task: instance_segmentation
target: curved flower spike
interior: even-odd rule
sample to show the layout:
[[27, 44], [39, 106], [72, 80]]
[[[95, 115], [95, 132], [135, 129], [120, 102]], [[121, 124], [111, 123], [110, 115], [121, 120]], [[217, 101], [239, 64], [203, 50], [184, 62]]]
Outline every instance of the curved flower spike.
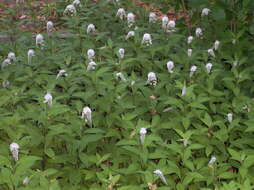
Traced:
[[166, 180], [162, 172], [160, 172], [162, 171], [158, 169], [153, 172], [153, 173], [159, 176], [160, 180], [161, 179], [164, 184], [168, 185]]

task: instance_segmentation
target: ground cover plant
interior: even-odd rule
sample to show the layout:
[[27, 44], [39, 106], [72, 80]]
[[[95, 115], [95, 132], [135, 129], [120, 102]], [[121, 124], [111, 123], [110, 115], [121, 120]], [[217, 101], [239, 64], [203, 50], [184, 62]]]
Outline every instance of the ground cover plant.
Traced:
[[[105, 1], [77, 0], [51, 2], [42, 9], [36, 9], [31, 1], [17, 1], [14, 7], [5, 8], [1, 20], [1, 34], [9, 37], [4, 41], [0, 41], [1, 74], [0, 103], [0, 190], [7, 190], [87, 190], [112, 189], [123, 190], [139, 190], [143, 189], [156, 190], [198, 190], [254, 190], [254, 165], [253, 134], [254, 128], [253, 113], [253, 58], [253, 1], [202, 1], [198, 0], [180, 1], [159, 1], [148, 0], [144, 2], [155, 4], [162, 14], [154, 13], [140, 7], [131, 0], [111, 0]], [[183, 16], [176, 19], [173, 14], [167, 15], [166, 5], [176, 12], [184, 12]], [[33, 31], [27, 30], [26, 26], [33, 26]]]

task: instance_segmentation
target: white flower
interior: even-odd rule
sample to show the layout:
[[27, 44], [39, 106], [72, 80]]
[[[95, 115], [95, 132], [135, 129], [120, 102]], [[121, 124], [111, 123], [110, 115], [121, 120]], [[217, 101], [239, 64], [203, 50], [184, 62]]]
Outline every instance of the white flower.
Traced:
[[87, 106], [83, 108], [82, 113], [81, 119], [82, 117], [82, 119], [85, 118], [85, 121], [91, 124], [92, 122], [92, 113], [91, 109]]
[[175, 26], [176, 24], [174, 20], [170, 20], [167, 25], [168, 28], [175, 28]]
[[227, 118], [230, 124], [233, 120], [233, 114], [232, 113], [228, 113], [227, 116]]
[[90, 60], [94, 59], [95, 53], [96, 52], [92, 49], [89, 49], [87, 52], [88, 59]]
[[154, 12], [150, 12], [149, 17], [149, 23], [153, 23], [156, 22], [156, 14]]
[[49, 34], [51, 34], [53, 32], [54, 28], [53, 22], [52, 21], [48, 21], [46, 25], [48, 35]]
[[16, 61], [16, 58], [15, 53], [11, 52], [9, 52], [7, 58], [11, 60], [12, 61]]
[[144, 144], [145, 138], [147, 132], [146, 128], [141, 128], [140, 131], [140, 140], [142, 144]]
[[164, 109], [163, 112], [167, 112], [173, 110], [175, 108], [173, 107], [168, 107]]
[[135, 15], [132, 13], [128, 13], [127, 16], [127, 22], [129, 27], [130, 27], [134, 24], [135, 20]]
[[132, 37], [135, 36], [135, 32], [133, 31], [129, 31], [125, 38], [127, 40]]
[[220, 41], [216, 40], [214, 43], [214, 49], [217, 50], [218, 50], [220, 43]]
[[185, 96], [186, 94], [186, 90], [187, 90], [185, 86], [182, 88], [182, 91], [181, 96]]
[[184, 147], [187, 147], [188, 143], [188, 139], [183, 139], [183, 143]]
[[210, 11], [210, 9], [206, 8], [205, 7], [202, 11], [201, 15], [202, 17], [208, 15]]
[[213, 56], [214, 57], [215, 57], [215, 53], [214, 53], [213, 49], [208, 49], [207, 51], [209, 55]]
[[75, 0], [72, 2], [72, 6], [73, 4], [76, 8], [77, 6], [81, 7], [81, 5], [80, 0]]
[[118, 17], [122, 20], [126, 17], [126, 13], [124, 9], [123, 8], [119, 8], [116, 15]]
[[151, 35], [147, 33], [146, 32], [143, 36], [143, 38], [141, 44], [146, 44], [147, 46], [152, 45], [152, 42]]
[[188, 45], [189, 43], [190, 45], [193, 40], [194, 39], [193, 36], [189, 36], [187, 41]]
[[167, 185], [167, 182], [162, 172], [158, 169], [153, 172], [153, 173], [159, 176], [159, 177], [162, 181], [163, 183]]
[[214, 156], [212, 156], [208, 164], [209, 165], [213, 165], [216, 161], [216, 157]]
[[27, 54], [28, 56], [28, 64], [31, 64], [32, 57], [35, 56], [35, 53], [33, 49], [29, 49]]
[[190, 70], [190, 76], [191, 78], [196, 71], [197, 69], [197, 66], [193, 65]]
[[2, 67], [2, 69], [7, 66], [11, 64], [11, 60], [8, 58], [6, 59], [2, 62], [1, 69]]
[[52, 96], [50, 92], [46, 92], [48, 93], [44, 96], [44, 103], [46, 103], [50, 106], [52, 106]]
[[132, 87], [135, 83], [135, 81], [131, 81], [131, 85]]
[[94, 61], [90, 61], [92, 62], [89, 62], [87, 67], [87, 71], [91, 71], [94, 70], [96, 65], [97, 65]]
[[165, 29], [167, 28], [167, 25], [169, 20], [167, 16], [163, 16], [162, 19], [162, 28]]
[[14, 160], [17, 161], [18, 161], [19, 157], [19, 148], [20, 148], [18, 144], [14, 142], [10, 144], [10, 150], [12, 154]]
[[188, 49], [187, 52], [188, 56], [191, 57], [192, 55], [192, 49]]
[[41, 46], [41, 48], [44, 44], [44, 39], [42, 34], [37, 34], [36, 37], [36, 45], [37, 47]]
[[236, 59], [233, 63], [233, 67], [236, 67], [238, 65], [238, 61]]
[[76, 9], [74, 5], [72, 4], [68, 5], [67, 5], [64, 11], [64, 14], [70, 14], [72, 16], [76, 14]]
[[196, 33], [196, 37], [199, 37], [203, 35], [202, 30], [201, 28], [196, 28], [196, 32], [194, 33]]
[[117, 74], [116, 72], [116, 78], [119, 79], [119, 78], [123, 81], [124, 81], [125, 83], [126, 79], [123, 74], [122, 72], [118, 72]]
[[207, 73], [210, 73], [213, 65], [211, 64], [213, 63], [207, 63], [206, 66]]
[[167, 68], [169, 73], [173, 73], [174, 63], [173, 61], [168, 61], [167, 64]]
[[89, 24], [87, 27], [87, 34], [94, 33], [95, 31], [95, 25], [93, 24]]
[[65, 70], [63, 69], [61, 69], [58, 73], [56, 79], [58, 79], [60, 77], [64, 75], [67, 76], [67, 74]]
[[5, 89], [6, 88], [10, 86], [10, 82], [8, 80], [4, 80], [2, 83], [2, 85]]
[[120, 55], [120, 59], [123, 59], [125, 54], [125, 50], [122, 48], [121, 47], [118, 51], [119, 55]]
[[153, 85], [154, 87], [157, 83], [157, 78], [155, 73], [153, 72], [149, 72], [147, 77], [148, 77], [146, 84]]
[[26, 177], [24, 178], [22, 183], [24, 184], [22, 185], [27, 185], [29, 182], [30, 181], [28, 177]]

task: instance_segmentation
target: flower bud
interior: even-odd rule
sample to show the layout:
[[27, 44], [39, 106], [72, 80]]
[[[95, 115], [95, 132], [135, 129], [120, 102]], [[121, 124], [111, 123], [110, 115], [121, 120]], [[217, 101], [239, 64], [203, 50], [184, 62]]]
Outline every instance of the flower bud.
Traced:
[[7, 58], [11, 60], [9, 61], [13, 61], [12, 62], [16, 61], [16, 58], [15, 53], [11, 52], [9, 52]]
[[47, 31], [47, 32], [49, 35], [53, 32], [54, 28], [53, 22], [52, 21], [48, 21], [46, 25]]
[[34, 50], [30, 49], [29, 49], [27, 54], [28, 56], [28, 64], [31, 64], [32, 57], [36, 55], [35, 54]]
[[127, 22], [129, 27], [130, 27], [134, 24], [135, 20], [135, 15], [132, 13], [128, 13], [127, 16]]
[[70, 4], [71, 5], [67, 5], [64, 11], [64, 14], [68, 14], [72, 16], [76, 14], [76, 9], [74, 5]]
[[212, 156], [208, 164], [209, 165], [213, 165], [216, 161], [217, 160], [215, 156]]
[[227, 118], [230, 124], [233, 120], [233, 113], [228, 113], [227, 116]]
[[210, 56], [215, 57], [215, 53], [214, 53], [213, 49], [208, 49], [207, 51], [209, 55], [212, 55]]
[[2, 69], [7, 66], [11, 64], [11, 60], [8, 58], [6, 59], [2, 62], [1, 69], [2, 67]]
[[27, 185], [29, 182], [30, 181], [28, 177], [26, 177], [24, 178], [22, 183], [24, 184], [22, 185]]
[[56, 79], [57, 79], [62, 76], [64, 75], [67, 76], [67, 74], [65, 70], [63, 68], [62, 71], [61, 69], [57, 75]]
[[123, 59], [124, 58], [125, 50], [122, 48], [120, 48], [118, 52], [120, 56], [120, 59]]
[[214, 43], [214, 49], [215, 51], [218, 50], [220, 43], [220, 41], [216, 40]]
[[42, 47], [44, 44], [44, 39], [42, 35], [41, 34], [37, 34], [36, 37], [36, 47]]
[[116, 72], [116, 78], [119, 79], [120, 79], [124, 82], [126, 82], [127, 81], [122, 72], [118, 72], [117, 74]]
[[162, 27], [163, 29], [167, 29], [167, 27], [169, 20], [167, 16], [163, 16], [162, 19]]
[[191, 78], [196, 71], [197, 69], [197, 66], [193, 65], [190, 70], [190, 76]]
[[173, 61], [168, 61], [167, 64], [167, 68], [169, 73], [173, 73], [174, 63]]
[[181, 96], [185, 96], [186, 94], [186, 90], [187, 90], [185, 86], [182, 88], [182, 91]]

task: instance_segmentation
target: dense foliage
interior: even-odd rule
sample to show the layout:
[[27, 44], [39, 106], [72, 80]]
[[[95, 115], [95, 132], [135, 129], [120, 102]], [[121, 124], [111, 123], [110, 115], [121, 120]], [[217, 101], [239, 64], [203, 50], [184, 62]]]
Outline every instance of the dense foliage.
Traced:
[[[188, 18], [182, 17], [174, 22], [171, 17], [164, 27], [161, 21], [166, 18], [149, 19], [149, 12], [136, 6], [131, 0], [103, 1], [81, 0], [80, 4], [75, 0], [76, 4], [65, 8], [73, 2], [58, 1], [53, 7], [47, 6], [43, 13], [52, 16], [52, 10], [56, 10], [57, 20], [47, 21], [40, 27], [46, 31], [38, 35], [31, 32], [20, 32], [20, 25], [30, 23], [35, 17], [17, 20], [15, 15], [19, 13], [24, 5], [29, 6], [29, 2], [17, 4], [15, 8], [6, 9], [5, 13], [11, 16], [2, 17], [2, 34], [11, 35], [12, 42], [0, 41], [0, 57], [2, 64], [0, 79], [2, 85], [0, 92], [0, 190], [7, 190], [87, 190], [111, 189], [126, 190], [139, 190], [143, 189], [158, 190], [199, 190], [250, 190], [254, 188], [254, 134], [253, 88], [254, 60], [253, 35], [254, 31], [252, 7], [252, 1], [222, 1], [195, 0], [183, 1], [159, 1], [157, 9], [165, 6], [188, 10]], [[131, 13], [127, 22], [126, 14], [133, 12], [134, 20]], [[62, 30], [55, 30], [55, 26], [61, 26]], [[124, 8], [125, 12], [119, 12], [119, 8]], [[153, 4], [154, 0], [144, 1]], [[31, 15], [35, 14], [36, 10], [32, 10]]]

